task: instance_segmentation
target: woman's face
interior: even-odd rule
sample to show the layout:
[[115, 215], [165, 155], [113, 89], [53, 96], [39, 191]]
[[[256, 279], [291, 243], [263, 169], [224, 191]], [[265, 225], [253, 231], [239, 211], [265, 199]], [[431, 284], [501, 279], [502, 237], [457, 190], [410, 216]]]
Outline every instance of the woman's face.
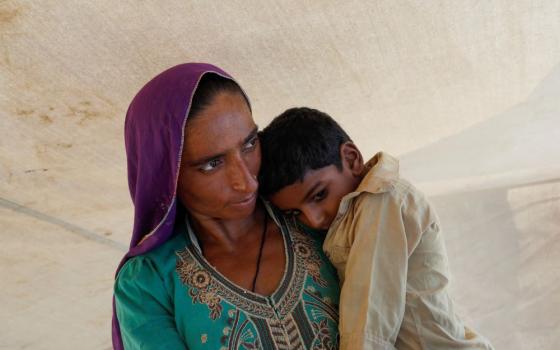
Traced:
[[258, 183], [256, 179], [261, 163], [261, 155], [256, 125], [252, 118], [251, 112], [243, 96], [238, 93], [220, 92], [213, 98], [212, 103], [187, 122], [178, 185], [178, 197], [191, 215], [200, 219], [209, 218], [228, 220], [246, 218], [254, 212], [257, 197]]

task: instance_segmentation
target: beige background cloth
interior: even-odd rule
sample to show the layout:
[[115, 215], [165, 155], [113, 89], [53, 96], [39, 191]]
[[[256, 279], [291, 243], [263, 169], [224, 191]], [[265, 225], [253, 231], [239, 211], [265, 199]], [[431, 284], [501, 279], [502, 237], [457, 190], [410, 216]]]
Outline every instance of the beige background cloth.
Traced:
[[236, 77], [252, 99], [255, 120], [262, 126], [287, 107], [305, 105], [322, 109], [339, 120], [368, 158], [380, 149], [400, 157], [404, 175], [430, 196], [442, 219], [453, 272], [452, 290], [468, 322], [489, 338], [498, 349], [560, 349], [560, 43], [560, 3], [556, 1], [282, 1], [72, 1], [66, 0], [22, 1], [0, 0], [0, 349], [110, 349], [110, 321], [113, 272], [129, 241], [133, 213], [127, 185], [122, 123], [128, 103], [143, 84], [165, 68], [187, 61], [206, 61], [218, 65]]

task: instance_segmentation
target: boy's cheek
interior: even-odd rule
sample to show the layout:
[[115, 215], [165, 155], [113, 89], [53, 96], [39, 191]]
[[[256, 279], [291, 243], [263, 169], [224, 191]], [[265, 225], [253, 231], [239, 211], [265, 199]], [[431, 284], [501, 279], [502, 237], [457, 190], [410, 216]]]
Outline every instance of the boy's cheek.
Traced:
[[315, 229], [303, 223], [302, 221], [298, 219], [297, 222], [298, 226], [302, 229], [304, 233], [309, 234], [315, 236], [323, 237], [327, 235], [328, 230], [325, 230]]
[[315, 230], [316, 230], [310, 223], [305, 216], [306, 215], [299, 215], [297, 218], [298, 221], [302, 224], [308, 228]]

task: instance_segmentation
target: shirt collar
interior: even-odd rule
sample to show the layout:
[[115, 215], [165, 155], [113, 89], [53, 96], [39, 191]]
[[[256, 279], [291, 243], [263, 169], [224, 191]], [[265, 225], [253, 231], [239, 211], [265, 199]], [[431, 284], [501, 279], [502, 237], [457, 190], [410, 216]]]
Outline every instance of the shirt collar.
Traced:
[[365, 174], [360, 184], [355, 192], [383, 193], [388, 191], [392, 188], [392, 184], [394, 180], [398, 179], [399, 175], [399, 163], [397, 159], [383, 152], [379, 152], [365, 164]]
[[394, 180], [399, 179], [399, 163], [397, 159], [384, 152], [379, 152], [365, 164], [365, 174], [357, 189], [343, 197], [339, 206], [337, 218], [341, 216], [347, 211], [352, 199], [365, 192], [374, 194], [387, 192], [391, 190], [393, 185]]

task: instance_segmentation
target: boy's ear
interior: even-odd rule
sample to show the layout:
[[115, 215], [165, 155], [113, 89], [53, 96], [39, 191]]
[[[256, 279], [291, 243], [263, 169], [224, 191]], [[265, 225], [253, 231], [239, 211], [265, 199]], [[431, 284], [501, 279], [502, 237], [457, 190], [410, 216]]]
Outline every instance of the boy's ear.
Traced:
[[349, 169], [354, 176], [358, 177], [362, 175], [365, 165], [361, 153], [353, 142], [347, 141], [341, 145], [340, 149], [341, 155], [341, 159], [344, 167]]

